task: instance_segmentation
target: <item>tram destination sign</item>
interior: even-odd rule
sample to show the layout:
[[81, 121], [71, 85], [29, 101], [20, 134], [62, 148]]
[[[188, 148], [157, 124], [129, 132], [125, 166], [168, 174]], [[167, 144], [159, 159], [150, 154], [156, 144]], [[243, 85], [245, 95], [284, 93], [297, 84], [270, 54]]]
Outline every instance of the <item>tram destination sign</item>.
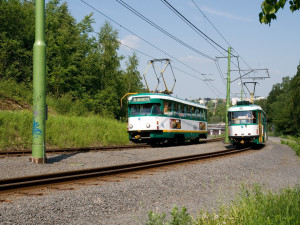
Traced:
[[150, 101], [150, 97], [133, 97], [132, 100], [132, 102], [143, 102]]

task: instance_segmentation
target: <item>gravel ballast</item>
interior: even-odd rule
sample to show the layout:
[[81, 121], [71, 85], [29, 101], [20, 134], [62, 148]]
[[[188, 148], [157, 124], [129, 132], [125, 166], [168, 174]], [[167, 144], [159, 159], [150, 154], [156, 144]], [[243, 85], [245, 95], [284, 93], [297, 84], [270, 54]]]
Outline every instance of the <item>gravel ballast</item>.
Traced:
[[[287, 146], [279, 144], [277, 139], [271, 139], [263, 149], [216, 159], [202, 161], [176, 166], [166, 169], [156, 169], [151, 172], [137, 173], [126, 178], [120, 178], [118, 182], [104, 182], [99, 185], [93, 185], [83, 186], [71, 191], [53, 191], [43, 196], [19, 197], [10, 202], [0, 203], [0, 224], [141, 224], [145, 224], [149, 210], [160, 212], [170, 212], [174, 205], [188, 207], [188, 212], [195, 216], [197, 212], [202, 209], [212, 210], [217, 208], [221, 202], [227, 204], [239, 191], [242, 184], [249, 187], [257, 183], [265, 190], [279, 191], [281, 188], [292, 187], [300, 183], [300, 161], [298, 156]], [[48, 155], [49, 164], [43, 165], [30, 164], [28, 157], [12, 157], [0, 159], [1, 179], [62, 171], [98, 167], [157, 159], [188, 154], [193, 154], [224, 149], [226, 145], [219, 142], [205, 144], [164, 148], [103, 152], [94, 152], [69, 155]]]

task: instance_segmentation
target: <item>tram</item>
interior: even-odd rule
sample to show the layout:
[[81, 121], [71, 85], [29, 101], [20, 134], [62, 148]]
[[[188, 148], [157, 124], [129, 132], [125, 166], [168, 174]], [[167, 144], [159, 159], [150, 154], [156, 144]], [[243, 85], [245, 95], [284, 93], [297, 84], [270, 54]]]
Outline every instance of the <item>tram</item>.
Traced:
[[267, 124], [266, 115], [260, 106], [252, 104], [248, 101], [241, 101], [236, 103], [237, 105], [230, 107], [228, 111], [229, 129], [229, 139], [232, 144], [242, 144], [247, 143], [262, 144], [267, 141]]
[[139, 142], [153, 144], [168, 142], [183, 142], [189, 140], [197, 142], [201, 138], [207, 139], [207, 108], [200, 104], [177, 98], [167, 94], [159, 93], [145, 93], [143, 94], [139, 94], [131, 95], [128, 99], [128, 127], [129, 139], [133, 142], [137, 143]]

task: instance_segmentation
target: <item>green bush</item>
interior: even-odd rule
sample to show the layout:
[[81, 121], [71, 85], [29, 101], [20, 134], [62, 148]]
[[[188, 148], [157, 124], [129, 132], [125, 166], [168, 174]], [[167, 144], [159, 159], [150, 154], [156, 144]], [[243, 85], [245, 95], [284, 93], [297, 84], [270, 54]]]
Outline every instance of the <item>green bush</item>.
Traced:
[[183, 207], [179, 213], [177, 207], [174, 207], [171, 213], [171, 218], [167, 221], [165, 213], [157, 214], [150, 211], [148, 214], [148, 218], [147, 225], [178, 225], [195, 224], [199, 225], [206, 224], [212, 225], [227, 224], [234, 225], [232, 224], [263, 225], [276, 225], [280, 224], [285, 225], [293, 225], [300, 224], [299, 214], [300, 216], [300, 186], [290, 189], [282, 189], [279, 193], [275, 194], [271, 192], [263, 193], [260, 187], [256, 185], [252, 191], [242, 189], [240, 197], [229, 206], [224, 205], [220, 206], [217, 212], [207, 212], [203, 210], [200, 211], [195, 218], [187, 214], [187, 209]]
[[47, 102], [48, 106], [52, 109], [57, 113], [62, 115], [79, 116], [85, 116], [89, 114], [87, 107], [85, 106], [85, 102], [82, 100], [74, 100], [71, 94], [66, 94], [59, 98], [58, 98], [54, 96], [48, 96], [47, 98]]
[[174, 206], [170, 214], [170, 218], [168, 221], [165, 213], [159, 214], [160, 213], [155, 213], [152, 211], [151, 210], [148, 214], [148, 221], [145, 223], [148, 225], [161, 225], [165, 224], [174, 225], [187, 225], [192, 224], [192, 220], [191, 216], [187, 213], [187, 209], [184, 207], [179, 211], [177, 206]]
[[32, 100], [32, 96], [33, 96], [31, 88], [30, 88], [26, 85], [22, 83], [20, 84], [16, 83], [16, 81], [12, 80], [6, 80], [2, 79], [1, 81], [0, 79], [0, 97], [2, 94], [2, 96], [13, 99], [19, 102], [19, 101], [24, 102], [28, 104], [31, 104]]
[[[116, 120], [97, 116], [82, 117], [57, 115], [50, 115], [46, 123], [46, 146], [53, 148], [83, 147], [94, 146], [128, 144], [129, 141], [125, 123], [121, 123]], [[32, 142], [32, 112], [28, 111], [0, 111], [0, 149], [4, 150], [15, 149], [30, 149]]]
[[284, 138], [286, 138], [289, 140], [283, 140], [282, 138], [281, 143], [284, 144], [285, 144], [289, 146], [294, 150], [295, 150], [296, 153], [299, 157], [300, 155], [300, 138], [298, 138], [294, 137], [288, 136]]

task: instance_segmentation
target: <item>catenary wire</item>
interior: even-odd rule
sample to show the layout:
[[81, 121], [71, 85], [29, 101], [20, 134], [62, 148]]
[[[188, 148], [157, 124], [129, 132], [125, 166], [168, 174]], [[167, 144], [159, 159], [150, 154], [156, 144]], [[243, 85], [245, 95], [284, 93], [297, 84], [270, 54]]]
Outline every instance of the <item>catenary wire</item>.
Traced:
[[153, 44], [143, 38], [137, 34], [130, 30], [106, 15], [99, 10], [94, 7], [83, 0], [80, 1], [82, 2], [97, 12], [122, 28], [132, 34], [136, 36], [143, 41], [148, 44], [152, 47], [158, 50], [166, 55], [170, 57], [176, 61], [184, 65], [190, 69], [200, 74], [201, 75], [205, 75], [205, 74], [191, 67], [185, 63], [172, 56], [159, 48]]
[[174, 7], [166, 0], [160, 0], [170, 9], [185, 22], [189, 26], [194, 30], [205, 40], [221, 54], [223, 53], [213, 45], [215, 45], [223, 50], [223, 51], [228, 52], [228, 50], [227, 50], [208, 36], [184, 16]]
[[[125, 30], [136, 36], [147, 43], [148, 44], [153, 47], [165, 54], [169, 56], [175, 60], [189, 68], [198, 73], [204, 76], [205, 78], [205, 74], [198, 71], [191, 67], [179, 60], [167, 53], [163, 51], [159, 48], [149, 42], [135, 33], [123, 26], [119, 23], [114, 20], [103, 13], [102, 12], [91, 5], [83, 0], [80, 1], [82, 2], [91, 8], [105, 17], [114, 23], [121, 27]], [[204, 80], [202, 80], [205, 83], [211, 90], [216, 96], [221, 97], [212, 89], [214, 89], [219, 92], [219, 90], [214, 86], [212, 84], [208, 85], [210, 84]], [[191, 76], [194, 76], [195, 78], [197, 77], [193, 75]], [[196, 78], [198, 79], [200, 79], [201, 80], [201, 78]], [[211, 88], [210, 85], [212, 86]]]
[[206, 58], [207, 58], [213, 61], [215, 60], [213, 57], [209, 56], [206, 54], [200, 51], [189, 45], [183, 41], [171, 34], [169, 32], [162, 28], [152, 21], [144, 16], [140, 13], [134, 9], [126, 3], [124, 1], [120, 0], [115, 0], [130, 11], [149, 24], [166, 35], [177, 42], [195, 52]]

